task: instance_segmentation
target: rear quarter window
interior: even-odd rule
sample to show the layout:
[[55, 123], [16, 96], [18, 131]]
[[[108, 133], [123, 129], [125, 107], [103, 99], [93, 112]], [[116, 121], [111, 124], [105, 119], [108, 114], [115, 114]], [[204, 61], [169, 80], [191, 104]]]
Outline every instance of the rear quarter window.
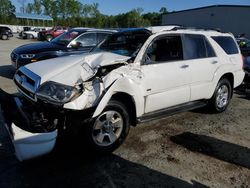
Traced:
[[212, 38], [215, 42], [216, 40], [217, 45], [218, 43], [219, 45], [226, 53], [230, 55], [233, 54], [238, 54], [239, 52], [239, 51], [235, 42], [232, 37], [226, 36], [227, 37], [221, 36], [213, 36]]

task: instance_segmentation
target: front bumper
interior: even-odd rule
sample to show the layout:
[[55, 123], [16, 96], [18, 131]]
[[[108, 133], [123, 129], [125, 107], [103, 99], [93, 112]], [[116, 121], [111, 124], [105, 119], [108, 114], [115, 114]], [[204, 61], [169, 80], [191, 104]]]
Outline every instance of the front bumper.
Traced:
[[[41, 131], [41, 128], [37, 132], [33, 129], [34, 130], [29, 129], [28, 126], [27, 118], [22, 110], [22, 104], [18, 97], [11, 98], [11, 95], [6, 94], [1, 91], [0, 102], [0, 122], [1, 126], [5, 126], [8, 132], [14, 146], [15, 150], [15, 154], [17, 158], [21, 161], [41, 156], [48, 153], [52, 151], [55, 145], [58, 132], [56, 128], [50, 131]], [[19, 116], [18, 121], [19, 119], [20, 125], [17, 125], [10, 114], [12, 114], [15, 116]], [[5, 102], [9, 104], [7, 108]]]
[[19, 54], [12, 52], [10, 56], [12, 65], [15, 69], [17, 69], [22, 66], [32, 63], [31, 60], [32, 59], [22, 59]]

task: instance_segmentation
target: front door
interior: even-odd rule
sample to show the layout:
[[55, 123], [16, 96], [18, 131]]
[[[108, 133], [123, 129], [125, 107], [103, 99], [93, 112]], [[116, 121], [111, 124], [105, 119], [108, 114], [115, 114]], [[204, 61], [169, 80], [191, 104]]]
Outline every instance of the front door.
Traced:
[[143, 78], [142, 85], [145, 92], [145, 113], [147, 113], [163, 109], [169, 107], [188, 102], [190, 98], [190, 89], [187, 76], [188, 76], [188, 69], [183, 62], [183, 52], [181, 36], [179, 35], [165, 35], [155, 39], [148, 48], [144, 58], [144, 62], [142, 66]]

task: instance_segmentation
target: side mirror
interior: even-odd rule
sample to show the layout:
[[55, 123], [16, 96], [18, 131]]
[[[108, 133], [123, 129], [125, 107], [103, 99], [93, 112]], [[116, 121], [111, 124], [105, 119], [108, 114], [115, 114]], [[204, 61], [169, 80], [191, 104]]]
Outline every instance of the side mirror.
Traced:
[[73, 48], [79, 48], [81, 45], [81, 43], [76, 41], [73, 41], [70, 46]]

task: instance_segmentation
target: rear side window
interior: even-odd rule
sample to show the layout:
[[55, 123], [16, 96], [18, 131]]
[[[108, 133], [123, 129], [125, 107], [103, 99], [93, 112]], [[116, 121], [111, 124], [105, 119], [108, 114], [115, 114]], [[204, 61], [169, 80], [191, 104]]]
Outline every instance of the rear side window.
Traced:
[[232, 38], [233, 37], [226, 36], [228, 37], [220, 36], [216, 36], [212, 37], [213, 41], [214, 39], [226, 53], [231, 55], [232, 54], [238, 54], [239, 52], [237, 46], [235, 42]]
[[202, 35], [187, 34], [185, 35], [184, 36], [184, 59], [197, 59], [201, 58], [214, 57], [215, 55], [214, 51], [210, 44], [204, 36]]

